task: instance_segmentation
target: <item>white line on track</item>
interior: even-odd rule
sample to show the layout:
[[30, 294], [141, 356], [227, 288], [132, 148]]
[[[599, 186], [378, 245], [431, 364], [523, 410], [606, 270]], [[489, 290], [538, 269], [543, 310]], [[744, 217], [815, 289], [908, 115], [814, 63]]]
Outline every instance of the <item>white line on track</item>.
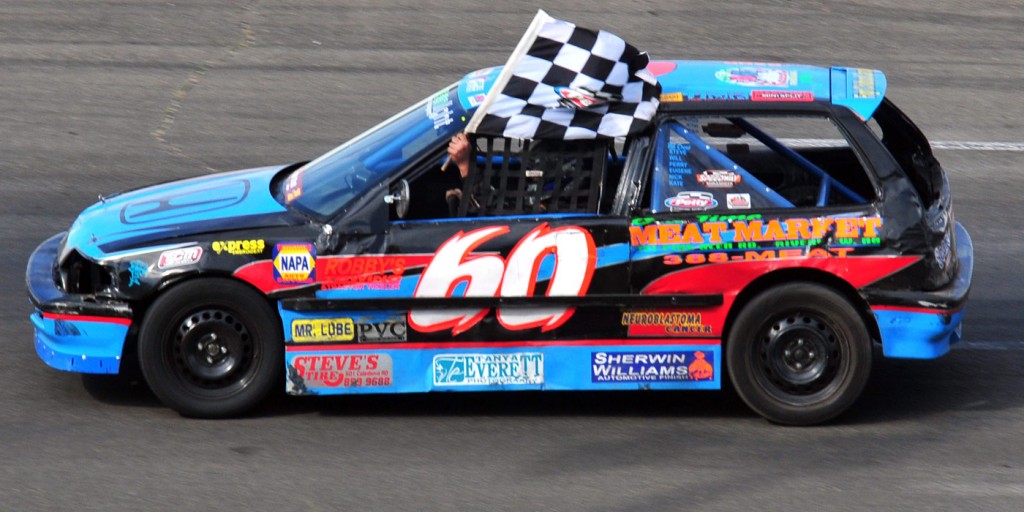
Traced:
[[1007, 350], [1024, 350], [1024, 341], [961, 341], [951, 346], [953, 349], [970, 350], [1000, 351]]
[[[995, 151], [1024, 152], [1024, 142], [990, 142], [968, 141], [935, 141], [930, 143], [933, 149], [960, 151]], [[785, 145], [800, 147], [846, 147], [847, 141], [838, 139], [796, 139], [784, 138], [779, 140]]]
[[1024, 152], [1024, 143], [1012, 142], [981, 142], [959, 141], [938, 141], [931, 143], [933, 149], [954, 150], [983, 151], [1001, 151]]

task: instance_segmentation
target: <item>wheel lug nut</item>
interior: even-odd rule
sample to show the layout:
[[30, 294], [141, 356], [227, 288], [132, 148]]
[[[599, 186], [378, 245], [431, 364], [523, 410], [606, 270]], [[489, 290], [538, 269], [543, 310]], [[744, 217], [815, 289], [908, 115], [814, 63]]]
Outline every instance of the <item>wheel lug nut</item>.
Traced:
[[787, 348], [784, 352], [784, 354], [786, 357], [790, 357], [791, 355], [791, 351], [788, 349]]
[[796, 363], [795, 366], [797, 370], [802, 369], [802, 364], [800, 363]]
[[226, 354], [228, 351], [227, 347], [223, 346], [220, 347], [220, 351], [222, 354]]

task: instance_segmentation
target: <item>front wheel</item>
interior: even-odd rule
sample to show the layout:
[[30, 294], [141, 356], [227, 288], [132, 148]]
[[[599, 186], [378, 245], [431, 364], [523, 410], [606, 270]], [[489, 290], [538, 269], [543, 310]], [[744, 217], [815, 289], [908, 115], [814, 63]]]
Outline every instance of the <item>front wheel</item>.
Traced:
[[736, 318], [727, 339], [726, 358], [731, 379], [737, 392], [751, 408], [772, 422], [791, 425], [812, 425], [832, 419], [848, 408], [862, 392], [870, 373], [871, 363], [871, 348], [869, 335], [862, 319], [849, 301], [832, 289], [809, 283], [793, 283], [772, 288], [757, 296], [744, 307]]
[[153, 392], [163, 403], [185, 416], [212, 418], [236, 416], [252, 408], [264, 399], [275, 385], [283, 381], [283, 348], [280, 322], [276, 321], [277, 316], [264, 297], [241, 283], [227, 279], [215, 278], [189, 281], [173, 287], [157, 299], [145, 315], [139, 337], [139, 356], [142, 373]]

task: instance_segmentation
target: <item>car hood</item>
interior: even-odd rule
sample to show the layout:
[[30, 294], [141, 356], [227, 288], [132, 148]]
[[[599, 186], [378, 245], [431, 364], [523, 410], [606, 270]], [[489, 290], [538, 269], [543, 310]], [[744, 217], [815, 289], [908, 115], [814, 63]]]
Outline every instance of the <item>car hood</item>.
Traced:
[[209, 175], [151, 186], [105, 197], [82, 212], [71, 227], [60, 258], [75, 248], [87, 256], [98, 259], [115, 252], [130, 249], [160, 240], [175, 239], [208, 232], [295, 224], [304, 221], [301, 217], [291, 212], [277, 201], [271, 193], [270, 184], [274, 176], [287, 166], [275, 166]]

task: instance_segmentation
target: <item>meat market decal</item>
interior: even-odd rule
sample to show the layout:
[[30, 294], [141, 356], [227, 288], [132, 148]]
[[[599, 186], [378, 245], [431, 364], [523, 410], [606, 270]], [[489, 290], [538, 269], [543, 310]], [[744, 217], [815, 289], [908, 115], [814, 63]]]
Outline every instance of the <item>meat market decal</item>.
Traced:
[[708, 362], [706, 353], [699, 351], [618, 352], [603, 352], [591, 352], [591, 378], [593, 383], [652, 382], [673, 382], [703, 380], [713, 380], [714, 376], [713, 361]]
[[[467, 233], [461, 231], [443, 243], [421, 274], [413, 297], [451, 297], [456, 296], [479, 297], [531, 297], [539, 280], [547, 278], [546, 296], [581, 296], [586, 294], [593, 276], [597, 259], [594, 241], [586, 230], [575, 226], [552, 228], [545, 223], [525, 234], [505, 258], [493, 253], [487, 254], [474, 253], [475, 249], [486, 242], [509, 233], [509, 226], [494, 226], [477, 229]], [[488, 314], [489, 308], [413, 310], [408, 315], [409, 325], [420, 332], [434, 332], [451, 329], [454, 336], [471, 328]], [[496, 312], [498, 322], [508, 330], [519, 330], [540, 327], [542, 331], [549, 331], [563, 324], [573, 315], [575, 308], [566, 306], [537, 308], [499, 308]], [[554, 265], [544, 263], [550, 255]]]
[[544, 358], [541, 352], [524, 353], [492, 354], [441, 354], [433, 356], [433, 382], [435, 386], [475, 386], [544, 384]]
[[336, 342], [351, 341], [355, 339], [355, 324], [351, 318], [325, 318], [321, 319], [295, 319], [291, 325], [291, 337], [294, 342]]
[[393, 364], [391, 356], [385, 353], [377, 354], [367, 354], [323, 355], [299, 356], [292, 358], [290, 373], [297, 373], [301, 380], [301, 384], [308, 388], [325, 387], [329, 388], [344, 387], [387, 387], [393, 384]]
[[[799, 257], [806, 248], [811, 256], [844, 256], [857, 246], [876, 246], [881, 244], [879, 231], [883, 221], [879, 216], [865, 217], [829, 217], [807, 218], [762, 219], [760, 214], [748, 215], [699, 215], [696, 221], [656, 222], [654, 218], [635, 219], [630, 227], [631, 246], [640, 252], [649, 251], [659, 253], [668, 252], [742, 251], [748, 249], [773, 248], [801, 248], [792, 254]], [[724, 260], [755, 259], [767, 259], [762, 253], [755, 251], [749, 258], [745, 255], [727, 255], [723, 252]], [[827, 237], [828, 241], [827, 248], [817, 247]]]
[[314, 245], [307, 243], [280, 243], [275, 245], [273, 253], [273, 269], [275, 281], [280, 284], [308, 284], [316, 281], [316, 251]]

